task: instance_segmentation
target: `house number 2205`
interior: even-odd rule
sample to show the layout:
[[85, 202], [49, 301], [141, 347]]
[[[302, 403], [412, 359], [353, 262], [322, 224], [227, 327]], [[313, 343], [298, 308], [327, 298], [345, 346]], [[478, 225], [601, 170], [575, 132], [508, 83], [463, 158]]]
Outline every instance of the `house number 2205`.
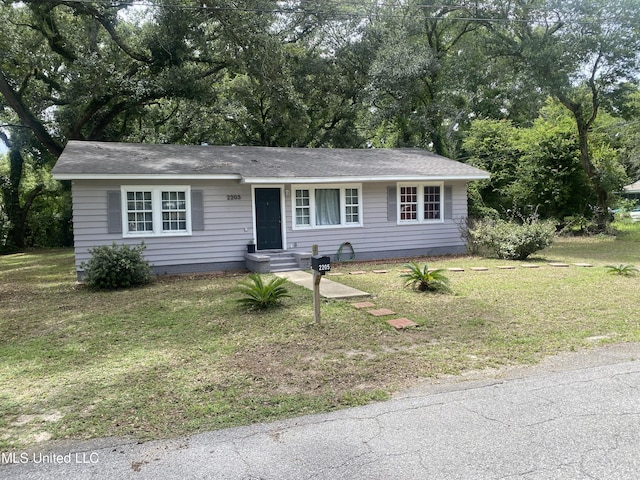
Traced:
[[227, 200], [241, 200], [241, 195], [237, 194], [231, 194], [227, 195]]

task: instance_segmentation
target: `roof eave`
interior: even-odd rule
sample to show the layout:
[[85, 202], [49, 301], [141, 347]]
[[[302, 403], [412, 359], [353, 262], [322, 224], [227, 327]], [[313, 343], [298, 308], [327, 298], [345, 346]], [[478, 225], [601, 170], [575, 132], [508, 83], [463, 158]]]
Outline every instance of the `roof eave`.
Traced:
[[133, 180], [137, 181], [144, 180], [152, 180], [154, 181], [161, 180], [239, 180], [243, 177], [237, 174], [148, 174], [108, 174], [104, 173], [98, 174], [57, 173], [53, 172], [53, 178], [57, 180]]
[[98, 174], [53, 172], [53, 177], [57, 180], [124, 180], [139, 181], [143, 180], [162, 181], [189, 180], [238, 180], [244, 184], [270, 184], [279, 183], [302, 184], [315, 184], [380, 182], [387, 181], [399, 182], [408, 181], [468, 181], [488, 179], [490, 174], [481, 173], [466, 175], [421, 175], [399, 176], [350, 176], [328, 177], [243, 177], [238, 174], [116, 174], [102, 173]]
[[346, 183], [385, 182], [436, 181], [466, 181], [481, 180], [490, 178], [489, 174], [479, 174], [469, 175], [422, 175], [400, 176], [351, 176], [327, 177], [243, 177], [240, 183], [251, 184], [271, 184], [276, 183], [299, 184], [317, 184]]

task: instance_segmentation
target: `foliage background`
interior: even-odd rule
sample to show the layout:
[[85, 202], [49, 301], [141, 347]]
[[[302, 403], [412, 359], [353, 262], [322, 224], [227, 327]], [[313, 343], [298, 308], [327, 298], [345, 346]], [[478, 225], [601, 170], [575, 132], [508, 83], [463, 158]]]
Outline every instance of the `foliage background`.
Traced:
[[600, 226], [616, 203], [620, 187], [638, 178], [640, 138], [638, 72], [640, 9], [636, 0], [562, 2], [555, 0], [492, 0], [475, 4], [454, 0], [419, 2], [252, 0], [238, 4], [229, 0], [195, 4], [188, 0], [137, 2], [122, 1], [0, 0], [0, 15], [5, 19], [0, 37], [0, 140], [9, 150], [0, 155], [0, 248], [6, 250], [71, 242], [68, 185], [52, 181], [48, 174], [68, 139], [167, 143], [361, 148], [418, 147], [490, 169], [492, 180], [473, 189], [471, 213], [508, 215], [508, 210], [535, 209], [545, 217], [595, 216]]

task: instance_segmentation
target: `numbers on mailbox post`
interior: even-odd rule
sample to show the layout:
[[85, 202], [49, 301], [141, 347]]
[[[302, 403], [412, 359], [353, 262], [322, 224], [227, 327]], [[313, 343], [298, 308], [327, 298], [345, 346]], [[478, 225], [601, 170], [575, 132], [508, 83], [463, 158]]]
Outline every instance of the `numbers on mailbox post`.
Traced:
[[323, 256], [317, 255], [319, 256], [313, 256], [312, 259], [311, 265], [314, 270], [322, 274], [331, 270], [331, 265], [329, 256]]

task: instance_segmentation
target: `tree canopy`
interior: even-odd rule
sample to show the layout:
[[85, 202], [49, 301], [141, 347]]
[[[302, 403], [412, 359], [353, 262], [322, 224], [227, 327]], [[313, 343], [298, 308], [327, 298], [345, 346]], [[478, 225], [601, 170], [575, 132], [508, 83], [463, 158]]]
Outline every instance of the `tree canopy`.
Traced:
[[149, 3], [127, 0], [0, 0], [0, 13], [5, 21], [0, 36], [0, 139], [9, 149], [0, 165], [0, 247], [42, 244], [42, 238], [69, 238], [68, 186], [51, 181], [47, 174], [69, 139], [171, 143], [363, 148], [418, 147], [483, 166], [493, 173], [492, 181], [474, 191], [474, 205], [492, 208], [499, 212], [517, 205], [535, 205], [547, 216], [595, 213], [602, 224], [621, 184], [640, 175], [638, 156], [640, 10], [638, 0], [489, 0], [471, 3], [458, 0], [422, 1], [263, 0], [235, 1], [155, 0]]

